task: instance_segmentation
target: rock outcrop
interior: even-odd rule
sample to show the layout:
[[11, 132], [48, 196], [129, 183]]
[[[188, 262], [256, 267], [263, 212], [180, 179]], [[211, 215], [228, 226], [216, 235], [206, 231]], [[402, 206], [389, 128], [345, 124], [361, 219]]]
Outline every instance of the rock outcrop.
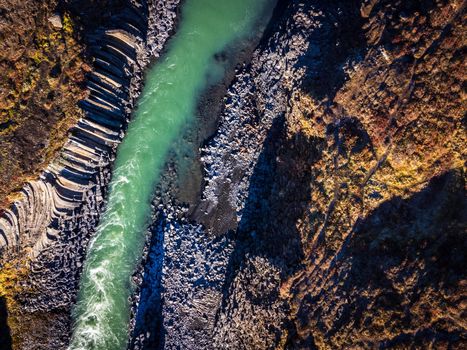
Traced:
[[124, 11], [114, 16], [111, 29], [100, 29], [86, 37], [89, 53], [93, 58], [93, 71], [87, 75], [88, 98], [79, 102], [84, 114], [70, 133], [69, 139], [58, 156], [41, 175], [39, 179], [26, 184], [22, 191], [22, 198], [14, 202], [11, 208], [4, 213], [0, 219], [0, 249], [13, 248], [32, 248], [31, 255], [36, 257], [51, 241], [56, 240], [60, 232], [62, 223], [72, 217], [77, 209], [82, 205], [85, 193], [96, 186], [96, 177], [102, 169], [108, 166], [121, 139], [127, 122], [133, 108], [135, 99], [140, 89], [143, 69], [152, 57], [157, 57], [169, 35], [174, 22], [174, 12], [177, 5], [176, 1], [163, 3], [156, 1], [152, 3], [143, 3], [128, 4]]
[[48, 0], [39, 2], [32, 0], [0, 0], [0, 7], [0, 131], [0, 212], [9, 207], [13, 200], [18, 198], [18, 192], [26, 182], [37, 177], [58, 153], [66, 140], [68, 129], [75, 124], [83, 114], [75, 101], [86, 97], [84, 84], [85, 74], [89, 69], [84, 53], [84, 45], [79, 39], [78, 27], [67, 11], [58, 14], [56, 10], [58, 0]]

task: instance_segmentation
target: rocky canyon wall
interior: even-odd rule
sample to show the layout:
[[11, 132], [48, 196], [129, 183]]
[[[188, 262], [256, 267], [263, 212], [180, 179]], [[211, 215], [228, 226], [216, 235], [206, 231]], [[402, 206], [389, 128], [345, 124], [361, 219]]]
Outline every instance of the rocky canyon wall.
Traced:
[[[58, 4], [57, 11], [67, 11], [81, 27], [82, 43], [86, 49], [87, 59], [92, 63], [85, 78], [87, 97], [77, 103], [82, 111], [82, 116], [70, 130], [68, 139], [58, 155], [41, 174], [38, 179], [29, 181], [21, 191], [21, 195], [0, 217], [1, 248], [3, 261], [11, 260], [12, 264], [2, 265], [2, 274], [15, 276], [12, 288], [5, 282], [5, 292], [12, 301], [9, 312], [14, 349], [65, 349], [69, 338], [71, 322], [71, 307], [75, 298], [81, 269], [88, 241], [95, 229], [104, 203], [106, 188], [110, 178], [110, 167], [143, 84], [144, 69], [151, 61], [159, 56], [165, 43], [175, 28], [179, 1], [132, 1], [99, 3], [71, 1]], [[18, 272], [18, 266], [22, 266], [23, 274]], [[35, 329], [32, 334], [26, 329]]]

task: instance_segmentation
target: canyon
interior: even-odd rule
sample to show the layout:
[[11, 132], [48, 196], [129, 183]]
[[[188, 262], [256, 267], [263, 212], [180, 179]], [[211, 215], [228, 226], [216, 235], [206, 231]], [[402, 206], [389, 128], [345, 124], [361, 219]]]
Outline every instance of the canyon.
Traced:
[[[129, 324], [122, 349], [285, 349], [462, 348], [466, 345], [465, 300], [466, 197], [465, 187], [465, 0], [388, 1], [384, 0], [320, 1], [281, 0], [268, 4], [269, 12], [244, 43], [215, 49], [210, 55], [220, 70], [197, 95], [197, 107], [191, 122], [185, 122], [153, 175], [159, 179], [143, 191], [152, 205], [146, 210], [135, 200], [131, 211], [148, 213], [134, 234], [141, 237], [139, 254], [123, 256], [135, 262], [126, 278], [131, 285], [127, 299]], [[33, 179], [17, 178], [4, 172], [5, 192], [0, 220], [0, 340], [6, 349], [67, 349], [76, 323], [74, 309], [83, 272], [111, 199], [120, 144], [138, 120], [138, 97], [150, 84], [150, 74], [170, 51], [171, 43], [183, 29], [185, 3], [177, 0], [54, 1], [36, 9], [36, 31], [44, 30], [65, 46], [52, 55], [49, 48], [24, 46], [17, 57], [8, 57], [20, 67], [39, 63], [38, 87], [25, 108], [13, 109], [30, 116], [46, 91], [65, 88], [69, 93], [49, 102], [50, 130], [58, 130], [54, 121], [65, 107], [61, 141], [30, 153], [35, 163], [21, 170]], [[0, 142], [27, 149], [20, 131], [30, 128], [35, 144], [46, 144], [47, 133], [34, 130], [36, 118], [15, 121], [3, 107], [11, 122], [0, 124]], [[2, 25], [21, 24], [14, 11], [34, 11], [27, 3], [15, 10], [13, 0], [1, 1]], [[0, 167], [14, 173], [11, 156], [0, 158]], [[76, 79], [53, 77], [58, 58], [63, 72]], [[22, 104], [27, 95], [10, 94], [8, 99]], [[74, 65], [66, 66], [67, 55], [75, 55]], [[9, 73], [3, 60], [1, 75]], [[13, 38], [4, 45], [20, 45]], [[41, 153], [51, 154], [37, 162]], [[11, 195], [20, 182], [23, 187]], [[27, 62], [24, 51], [32, 54]]]

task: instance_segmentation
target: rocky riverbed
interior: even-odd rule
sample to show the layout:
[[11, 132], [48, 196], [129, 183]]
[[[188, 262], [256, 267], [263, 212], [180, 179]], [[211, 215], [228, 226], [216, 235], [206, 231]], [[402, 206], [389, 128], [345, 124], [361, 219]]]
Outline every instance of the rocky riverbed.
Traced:
[[[462, 348], [466, 342], [465, 310], [465, 231], [466, 225], [465, 162], [465, 0], [401, 1], [370, 0], [334, 1], [279, 0], [261, 37], [253, 38], [241, 54], [216, 57], [227, 61], [228, 71], [223, 81], [209, 89], [200, 100], [197, 122], [172, 153], [154, 199], [152, 223], [148, 231], [145, 255], [133, 279], [138, 287], [134, 295], [129, 349], [316, 349], [377, 348]], [[86, 115], [72, 132], [63, 152], [69, 156], [51, 164], [39, 181], [29, 183], [23, 192], [27, 195], [0, 222], [5, 247], [30, 248], [31, 269], [19, 283], [22, 287], [17, 295], [19, 327], [13, 329], [15, 349], [65, 349], [70, 335], [70, 314], [88, 241], [96, 228], [105, 200], [113, 155], [139, 93], [147, 64], [161, 53], [176, 24], [179, 1], [109, 1], [108, 23], [97, 26], [83, 12], [80, 16], [86, 35], [82, 38], [95, 65], [87, 80], [89, 96], [81, 105]], [[90, 11], [97, 5], [89, 0], [81, 11]], [[60, 4], [73, 11], [74, 2]], [[4, 257], [14, 255], [11, 249], [4, 249]]]

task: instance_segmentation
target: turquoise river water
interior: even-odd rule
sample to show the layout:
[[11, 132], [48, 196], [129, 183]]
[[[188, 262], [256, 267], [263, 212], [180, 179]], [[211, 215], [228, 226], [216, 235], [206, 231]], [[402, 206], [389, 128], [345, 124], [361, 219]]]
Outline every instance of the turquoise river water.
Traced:
[[267, 5], [272, 6], [270, 0], [184, 0], [181, 20], [176, 34], [170, 41], [167, 52], [148, 72], [142, 94], [126, 135], [118, 150], [109, 190], [108, 201], [95, 235], [90, 244], [81, 279], [77, 303], [73, 311], [74, 324], [70, 350], [119, 350], [125, 348], [128, 338], [129, 311], [130, 307], [128, 299], [134, 287], [131, 281], [131, 276], [140, 260], [145, 240], [145, 232], [150, 216], [150, 203], [168, 152], [175, 141], [193, 119], [198, 98], [209, 82], [222, 77], [223, 67], [212, 57], [234, 42], [248, 37], [255, 29], [257, 21], [266, 11]]

